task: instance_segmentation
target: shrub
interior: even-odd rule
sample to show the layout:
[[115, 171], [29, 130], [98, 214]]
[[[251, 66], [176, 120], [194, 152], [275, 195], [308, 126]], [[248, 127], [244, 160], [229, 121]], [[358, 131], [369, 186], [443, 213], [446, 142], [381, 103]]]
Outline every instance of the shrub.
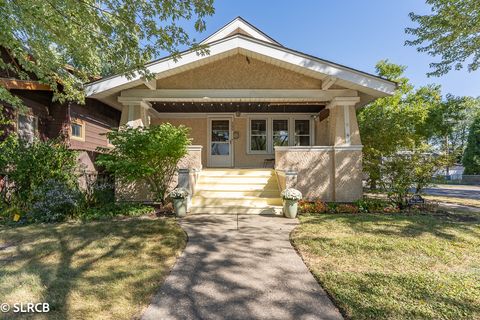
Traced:
[[358, 200], [354, 203], [359, 207], [359, 212], [364, 213], [374, 213], [383, 212], [384, 208], [385, 208], [391, 205], [388, 201], [382, 199], [368, 198], [365, 198]]
[[149, 206], [133, 203], [113, 203], [102, 206], [87, 208], [78, 214], [77, 218], [83, 221], [103, 220], [107, 220], [116, 217], [130, 217], [141, 216], [153, 212], [153, 208]]
[[304, 200], [300, 200], [299, 203], [299, 209], [300, 213], [315, 213], [317, 214], [322, 213], [326, 213], [328, 208], [326, 203], [322, 201], [318, 200], [314, 202], [309, 202]]
[[14, 204], [23, 211], [29, 211], [34, 201], [34, 192], [40, 188], [49, 180], [53, 180], [66, 186], [70, 189], [76, 189], [78, 183], [76, 173], [77, 164], [76, 157], [76, 152], [69, 150], [67, 145], [57, 140], [43, 141], [36, 140], [31, 143], [25, 142], [12, 135], [4, 141], [0, 143], [0, 174], [6, 175], [9, 182], [1, 194], [3, 198], [2, 201], [11, 207]]
[[190, 143], [188, 136], [189, 129], [183, 126], [174, 126], [168, 123], [164, 123], [157, 126], [152, 126], [148, 128], [126, 128], [108, 133], [108, 139], [114, 147], [113, 149], [101, 149], [105, 154], [99, 156], [96, 163], [106, 168], [110, 172], [114, 174], [117, 179], [123, 183], [145, 182], [154, 196], [154, 201], [160, 201], [163, 205], [165, 202], [167, 189], [172, 182], [177, 167], [177, 163], [187, 154], [187, 147]]
[[464, 175], [480, 175], [480, 111], [476, 116], [474, 120], [469, 129], [469, 133], [467, 142], [467, 146], [464, 153], [463, 157], [462, 162], [465, 167]]
[[335, 209], [335, 212], [338, 213], [346, 213], [355, 214], [359, 213], [359, 208], [357, 205], [353, 204], [338, 204]]
[[51, 179], [46, 181], [45, 183], [33, 192], [33, 202], [31, 210], [28, 213], [28, 219], [35, 222], [60, 222], [65, 220], [69, 217], [72, 217], [79, 203], [80, 195], [78, 190], [73, 189], [64, 182]]

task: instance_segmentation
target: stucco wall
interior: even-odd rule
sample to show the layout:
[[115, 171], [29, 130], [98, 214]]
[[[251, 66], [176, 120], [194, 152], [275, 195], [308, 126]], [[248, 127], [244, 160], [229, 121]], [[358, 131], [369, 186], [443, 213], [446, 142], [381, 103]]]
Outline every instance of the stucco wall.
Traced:
[[335, 150], [335, 201], [340, 202], [351, 202], [361, 198], [363, 193], [362, 178], [362, 151], [340, 150]]
[[170, 89], [317, 89], [321, 88], [321, 80], [316, 79], [249, 57], [238, 54], [205, 65], [176, 75], [157, 80], [157, 88]]
[[[326, 148], [312, 148], [311, 150], [303, 149], [276, 150], [276, 170], [282, 173], [277, 176], [283, 179], [279, 181], [282, 185], [300, 190], [305, 198], [311, 200], [319, 199], [324, 201], [347, 202], [352, 202], [362, 197], [362, 152], [358, 150], [346, 150], [324, 147]], [[291, 179], [289, 184], [287, 179], [283, 178], [283, 173], [296, 172], [296, 180]]]
[[313, 200], [318, 199], [325, 201], [334, 201], [333, 194], [333, 150], [298, 151], [275, 151], [276, 165], [276, 170], [285, 171], [293, 171], [297, 173], [297, 181], [294, 187], [303, 193], [304, 198]]

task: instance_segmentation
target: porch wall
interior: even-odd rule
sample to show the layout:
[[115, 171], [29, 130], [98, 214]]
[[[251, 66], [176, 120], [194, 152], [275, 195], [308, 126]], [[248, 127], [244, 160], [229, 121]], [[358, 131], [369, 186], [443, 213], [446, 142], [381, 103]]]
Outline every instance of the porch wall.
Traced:
[[[261, 155], [247, 154], [247, 118], [241, 117], [237, 118], [232, 118], [232, 131], [236, 131], [239, 132], [239, 138], [233, 141], [234, 167], [245, 168], [256, 168], [263, 167], [264, 159], [274, 158], [274, 154], [263, 154]], [[190, 134], [190, 138], [192, 138], [192, 145], [199, 145], [203, 146], [201, 156], [202, 166], [207, 168], [208, 136], [208, 117], [196, 117], [194, 118], [162, 118], [152, 119], [151, 125], [158, 125], [162, 123], [170, 123], [176, 126], [183, 125], [191, 128]]]
[[314, 200], [319, 199], [324, 201], [347, 202], [352, 202], [362, 197], [363, 188], [362, 185], [362, 154], [361, 149], [344, 147], [319, 147], [291, 148], [277, 148], [275, 154], [276, 164], [275, 168], [279, 179], [279, 184], [282, 189], [287, 188], [295, 188], [301, 191], [305, 199]]

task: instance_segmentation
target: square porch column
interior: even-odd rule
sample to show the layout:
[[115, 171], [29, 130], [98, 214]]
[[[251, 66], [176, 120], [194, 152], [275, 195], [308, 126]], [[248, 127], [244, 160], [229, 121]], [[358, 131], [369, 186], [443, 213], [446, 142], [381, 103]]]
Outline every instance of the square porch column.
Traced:
[[140, 127], [150, 127], [150, 122], [149, 111], [152, 105], [148, 102], [139, 100], [140, 101], [120, 101], [123, 105], [123, 107], [120, 122], [120, 127], [125, 125], [133, 128]]
[[361, 198], [363, 194], [362, 177], [362, 147], [356, 114], [355, 105], [360, 101], [360, 97], [338, 97], [333, 99], [327, 107], [330, 111], [329, 132], [329, 143], [333, 148], [332, 174], [333, 178], [333, 199], [337, 202], [351, 202]]

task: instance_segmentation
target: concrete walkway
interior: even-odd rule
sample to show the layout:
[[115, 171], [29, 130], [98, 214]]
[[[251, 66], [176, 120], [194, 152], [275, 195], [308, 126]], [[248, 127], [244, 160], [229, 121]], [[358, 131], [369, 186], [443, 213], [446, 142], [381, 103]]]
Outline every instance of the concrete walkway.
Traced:
[[342, 319], [341, 315], [324, 291], [318, 284], [290, 244], [289, 233], [299, 222], [279, 217], [252, 215], [226, 215], [222, 216], [200, 215], [187, 217], [180, 223], [189, 236], [189, 241], [185, 250], [143, 316], [143, 320], [159, 319]]

